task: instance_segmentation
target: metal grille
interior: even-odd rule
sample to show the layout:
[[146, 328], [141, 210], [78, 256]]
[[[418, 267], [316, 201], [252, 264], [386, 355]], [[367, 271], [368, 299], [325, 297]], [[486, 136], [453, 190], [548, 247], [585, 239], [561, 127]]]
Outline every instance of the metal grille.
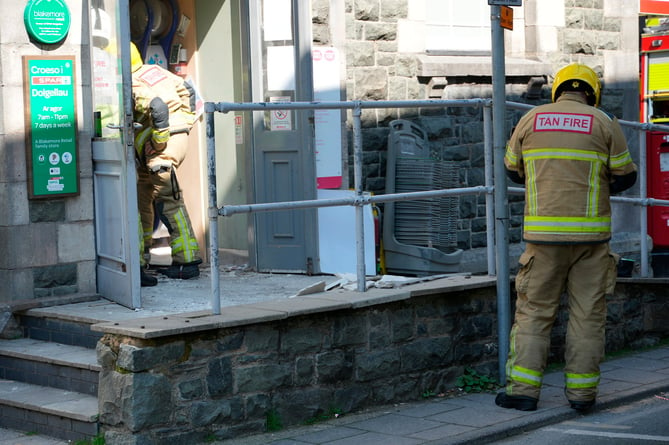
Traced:
[[[400, 202], [395, 204], [395, 235], [398, 242], [410, 245], [435, 248], [445, 252], [452, 252], [457, 246], [456, 228], [458, 215], [458, 197], [445, 196], [421, 200]], [[454, 188], [458, 186], [458, 166], [453, 162], [414, 158], [398, 157], [396, 162], [395, 193], [399, 193]]]

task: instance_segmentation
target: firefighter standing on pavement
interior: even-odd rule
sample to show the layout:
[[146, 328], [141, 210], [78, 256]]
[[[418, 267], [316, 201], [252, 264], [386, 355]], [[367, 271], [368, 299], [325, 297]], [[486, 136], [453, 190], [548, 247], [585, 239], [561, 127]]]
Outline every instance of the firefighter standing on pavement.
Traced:
[[505, 391], [498, 394], [495, 401], [498, 406], [526, 411], [536, 410], [549, 348], [551, 329], [557, 313], [561, 294], [567, 290], [569, 317], [566, 338], [565, 394], [573, 410], [585, 411], [594, 406], [600, 375], [599, 366], [605, 351], [606, 294], [614, 290], [617, 267], [616, 256], [610, 252], [608, 242], [611, 235], [611, 220], [610, 195], [627, 189], [635, 183], [637, 174], [622, 131], [617, 119], [598, 109], [601, 85], [595, 72], [583, 64], [570, 64], [556, 74], [552, 90], [552, 103], [534, 108], [521, 118], [507, 145], [505, 164], [510, 180], [526, 185], [523, 239], [527, 246], [519, 261], [520, 267], [515, 283], [517, 294], [515, 321], [511, 331], [510, 350], [506, 366], [507, 383]]
[[[188, 146], [188, 134], [194, 122], [194, 94], [183, 79], [156, 65], [145, 65], [135, 45], [131, 44], [132, 87], [134, 106], [134, 121], [140, 124], [135, 131], [135, 145], [137, 158], [138, 190], [138, 203], [142, 229], [142, 253], [140, 262], [144, 267], [146, 263], [144, 255], [151, 246], [156, 210], [169, 232], [172, 261], [171, 266], [158, 270], [169, 277], [186, 279], [198, 276], [201, 261], [198, 244], [195, 238], [176, 175], [176, 170], [185, 158]], [[142, 285], [156, 285], [156, 279], [142, 271]]]

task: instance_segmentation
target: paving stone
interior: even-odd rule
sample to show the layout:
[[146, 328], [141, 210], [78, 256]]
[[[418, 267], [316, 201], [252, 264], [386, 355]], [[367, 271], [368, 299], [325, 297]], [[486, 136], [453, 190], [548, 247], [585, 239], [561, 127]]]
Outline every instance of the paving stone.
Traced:
[[449, 405], [442, 403], [427, 403], [414, 406], [413, 407], [399, 410], [397, 413], [404, 416], [415, 417], [426, 417], [450, 411], [459, 408], [453, 405]]
[[344, 427], [334, 427], [323, 430], [293, 437], [296, 440], [311, 444], [322, 444], [345, 438], [351, 438], [365, 433], [366, 432], [358, 428]]
[[633, 383], [646, 384], [660, 381], [666, 378], [666, 375], [652, 372], [635, 369], [618, 369], [607, 373], [607, 378], [614, 380], [619, 380]]
[[496, 424], [508, 420], [527, 415], [527, 413], [523, 413], [519, 411], [500, 408], [491, 406], [491, 410], [486, 410], [466, 407], [430, 417], [427, 419], [434, 421], [472, 427], [484, 427]]
[[353, 437], [333, 441], [327, 444], [330, 445], [391, 445], [416, 445], [421, 444], [422, 440], [405, 437], [401, 437], [377, 433], [369, 432]]
[[669, 362], [665, 361], [648, 359], [636, 357], [629, 357], [625, 358], [616, 360], [616, 366], [627, 369], [635, 369], [649, 371], [656, 371], [665, 369], [669, 369]]
[[441, 439], [453, 436], [474, 430], [476, 428], [461, 425], [447, 424], [439, 427], [414, 433], [410, 437], [428, 441]]
[[389, 414], [380, 417], [355, 423], [349, 425], [350, 427], [359, 428], [364, 430], [401, 436], [411, 434], [420, 431], [433, 428], [440, 426], [438, 422], [393, 414]]

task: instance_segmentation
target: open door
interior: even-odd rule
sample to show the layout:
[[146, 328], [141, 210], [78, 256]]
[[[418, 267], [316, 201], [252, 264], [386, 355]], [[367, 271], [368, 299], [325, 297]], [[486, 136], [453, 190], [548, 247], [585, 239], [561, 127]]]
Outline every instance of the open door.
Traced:
[[137, 204], [133, 138], [133, 114], [131, 96], [129, 5], [128, 0], [91, 0], [92, 55], [93, 71], [93, 96], [97, 127], [95, 137], [92, 142], [97, 262], [97, 291], [104, 297], [130, 308], [141, 308], [139, 250], [139, 228]]

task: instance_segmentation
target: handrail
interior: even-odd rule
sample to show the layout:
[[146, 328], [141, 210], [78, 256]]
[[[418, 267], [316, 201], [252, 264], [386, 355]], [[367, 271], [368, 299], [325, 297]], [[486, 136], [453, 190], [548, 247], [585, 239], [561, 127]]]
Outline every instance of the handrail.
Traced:
[[[491, 166], [493, 162], [491, 105], [491, 99], [467, 99], [460, 100], [378, 101], [312, 102], [263, 102], [249, 103], [205, 102], [207, 138], [209, 193], [209, 223], [212, 272], [219, 268], [217, 222], [219, 216], [231, 216], [235, 214], [282, 210], [339, 206], [347, 205], [356, 207], [357, 291], [365, 292], [364, 235], [363, 206], [377, 203], [431, 198], [451, 195], [486, 194], [488, 273], [496, 276], [494, 251], [500, 252], [500, 243], [496, 243], [493, 235], [494, 219], [494, 177]], [[323, 199], [238, 205], [217, 206], [214, 113], [219, 112], [278, 110], [313, 110], [318, 109], [352, 109], [355, 196], [350, 198]], [[422, 108], [468, 107], [483, 108], [485, 180], [484, 186], [389, 194], [370, 196], [363, 193], [361, 172], [362, 154], [361, 110], [372, 108]], [[620, 124], [639, 132], [640, 197], [611, 196], [611, 202], [640, 206], [641, 234], [641, 277], [648, 277], [648, 246], [646, 221], [647, 217], [646, 210], [648, 206], [669, 206], [669, 200], [660, 200], [647, 197], [645, 181], [646, 163], [646, 139], [643, 133], [649, 131], [669, 132], [669, 126], [620, 120]], [[219, 274], [212, 273], [212, 311], [214, 315], [220, 314], [220, 297]], [[506, 101], [507, 109], [530, 110], [532, 105]], [[508, 193], [521, 194], [526, 190], [521, 187], [508, 187]]]
[[[361, 112], [362, 108], [406, 108], [410, 107], [433, 108], [458, 107], [491, 108], [493, 102], [489, 99], [467, 99], [463, 100], [382, 101], [312, 102], [264, 102], [248, 103], [206, 102], [204, 108], [206, 118], [209, 186], [209, 210], [211, 261], [212, 270], [218, 270], [219, 266], [217, 232], [217, 217], [250, 212], [347, 205], [356, 206], [357, 291], [364, 292], [366, 288], [364, 256], [364, 222], [362, 206], [376, 202], [388, 202], [392, 200], [406, 200], [457, 194], [447, 190], [384, 195], [366, 198], [363, 193], [362, 180], [362, 145]], [[354, 175], [355, 197], [351, 200], [313, 200], [255, 204], [217, 207], [215, 144], [215, 130], [213, 113], [218, 112], [225, 113], [237, 111], [294, 110], [314, 110], [316, 109], [347, 109], [352, 110], [353, 123]], [[220, 286], [218, 274], [212, 273], [212, 303], [212, 311], [214, 315], [220, 314]], [[493, 193], [492, 178], [486, 178], [486, 188], [474, 187], [459, 190], [458, 194], [473, 193]], [[487, 214], [494, 214], [493, 199], [486, 199]], [[484, 125], [490, 125], [488, 113], [484, 113]], [[489, 270], [494, 271], [494, 267], [489, 263]]]

